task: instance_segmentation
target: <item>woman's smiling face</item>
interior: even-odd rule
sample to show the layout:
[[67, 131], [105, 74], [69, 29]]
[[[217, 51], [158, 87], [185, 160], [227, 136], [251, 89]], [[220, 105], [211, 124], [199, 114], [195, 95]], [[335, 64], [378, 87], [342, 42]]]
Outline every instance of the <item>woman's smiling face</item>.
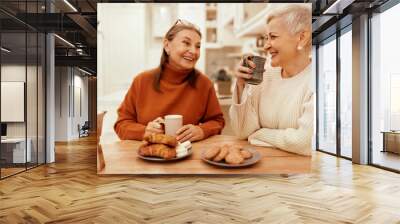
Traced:
[[271, 66], [275, 67], [284, 65], [293, 58], [297, 53], [297, 47], [299, 42], [299, 38], [297, 34], [291, 34], [287, 26], [282, 19], [278, 18], [274, 18], [268, 23], [266, 28], [266, 32], [264, 36], [266, 41], [263, 49], [271, 55]]
[[189, 70], [194, 68], [196, 63], [200, 56], [200, 44], [201, 38], [199, 34], [193, 30], [186, 29], [177, 33], [175, 37], [171, 41], [165, 40], [164, 43], [164, 48], [168, 55], [168, 59], [170, 64], [175, 67], [179, 69], [185, 70]]

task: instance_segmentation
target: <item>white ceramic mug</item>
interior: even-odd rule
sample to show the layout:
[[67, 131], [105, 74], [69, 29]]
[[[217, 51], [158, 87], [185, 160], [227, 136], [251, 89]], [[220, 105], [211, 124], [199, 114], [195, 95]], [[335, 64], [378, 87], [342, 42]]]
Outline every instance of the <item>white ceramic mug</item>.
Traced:
[[176, 136], [176, 132], [182, 127], [183, 117], [182, 115], [167, 115], [164, 117], [165, 133], [167, 135]]

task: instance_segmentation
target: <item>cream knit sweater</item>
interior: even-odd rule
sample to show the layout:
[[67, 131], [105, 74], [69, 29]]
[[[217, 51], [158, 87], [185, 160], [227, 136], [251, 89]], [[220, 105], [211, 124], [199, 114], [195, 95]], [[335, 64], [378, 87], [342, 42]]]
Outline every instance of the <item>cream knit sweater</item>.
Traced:
[[263, 81], [260, 85], [245, 85], [240, 102], [237, 95], [237, 89], [234, 90], [233, 99], [233, 103], [230, 109], [231, 124], [234, 131], [237, 136], [242, 139], [248, 139], [249, 143], [254, 145], [274, 147], [290, 152], [303, 155], [311, 155], [313, 129], [314, 121], [314, 113], [312, 75], [311, 67], [310, 65], [296, 76], [289, 78], [281, 78], [281, 68], [268, 68], [264, 74]]

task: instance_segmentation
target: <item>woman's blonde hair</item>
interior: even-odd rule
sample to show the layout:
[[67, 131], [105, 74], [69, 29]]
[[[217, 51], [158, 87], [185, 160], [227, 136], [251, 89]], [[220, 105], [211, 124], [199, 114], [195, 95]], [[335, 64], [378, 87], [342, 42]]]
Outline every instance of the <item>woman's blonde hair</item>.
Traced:
[[292, 34], [295, 34], [301, 31], [311, 31], [312, 16], [311, 3], [306, 3], [296, 4], [290, 3], [278, 8], [269, 14], [266, 21], [268, 25], [268, 23], [275, 18], [281, 18], [286, 23], [287, 27]]

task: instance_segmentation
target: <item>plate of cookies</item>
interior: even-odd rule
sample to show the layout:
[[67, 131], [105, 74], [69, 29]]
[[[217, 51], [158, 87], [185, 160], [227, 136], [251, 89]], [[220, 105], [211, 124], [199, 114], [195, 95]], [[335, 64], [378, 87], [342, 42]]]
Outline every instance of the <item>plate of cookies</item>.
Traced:
[[190, 141], [188, 141], [181, 143], [176, 140], [175, 137], [167, 135], [161, 134], [151, 134], [144, 137], [143, 142], [139, 147], [138, 152], [138, 157], [145, 160], [157, 162], [163, 162], [180, 160], [189, 156], [192, 154], [192, 147]]
[[261, 154], [256, 150], [249, 147], [244, 148], [236, 145], [229, 144], [220, 145], [214, 146], [208, 150], [204, 150], [201, 156], [202, 160], [210, 164], [217, 166], [229, 168], [233, 168], [244, 167], [252, 165], [258, 162], [261, 158]]

